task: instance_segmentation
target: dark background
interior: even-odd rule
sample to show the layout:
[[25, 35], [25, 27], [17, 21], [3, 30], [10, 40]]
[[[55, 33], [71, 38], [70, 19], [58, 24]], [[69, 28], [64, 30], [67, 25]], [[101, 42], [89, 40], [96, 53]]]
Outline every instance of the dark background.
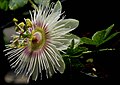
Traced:
[[[60, 0], [62, 1], [63, 11], [65, 11], [66, 18], [73, 18], [79, 20], [79, 27], [73, 31], [71, 32], [81, 37], [85, 36], [87, 37], [91, 37], [95, 32], [100, 30], [105, 29], [110, 26], [110, 25], [115, 24], [114, 28], [113, 28], [112, 32], [116, 32], [120, 31], [120, 15], [119, 10], [120, 12], [120, 7], [119, 3], [112, 0], [111, 1], [107, 1], [103, 0], [104, 1], [81, 0]], [[98, 61], [96, 61], [99, 66], [98, 70], [105, 72], [103, 75], [106, 74], [108, 75], [107, 79], [99, 79], [102, 80], [117, 80], [119, 76], [119, 72], [120, 70], [118, 70], [119, 68], [119, 52], [120, 44], [119, 46], [120, 40], [119, 34], [118, 36], [117, 36], [113, 39], [109, 41], [110, 42], [104, 45], [107, 45], [109, 47], [117, 48], [118, 50], [112, 53], [102, 53], [107, 55], [98, 54], [98, 57], [95, 59]], [[0, 49], [0, 85], [1, 85], [1, 82], [4, 82], [4, 76], [10, 69], [7, 59], [4, 55], [3, 50], [4, 48], [5, 50], [3, 36], [3, 31], [5, 27], [8, 27], [13, 25], [15, 24], [11, 22], [14, 17], [15, 17], [19, 20], [23, 20], [24, 17], [28, 17], [25, 15], [21, 15], [23, 11], [30, 9], [30, 3], [23, 8], [18, 9], [20, 10], [10, 11], [6, 11], [0, 10]], [[74, 73], [73, 74], [74, 75], [72, 80], [80, 80], [83, 81], [83, 80], [87, 81], [92, 80], [96, 80], [95, 78], [87, 77], [87, 76], [82, 79], [82, 77], [78, 77], [78, 75]], [[64, 74], [67, 76], [63, 76], [60, 78], [53, 77], [53, 80], [71, 80], [68, 75], [72, 73], [67, 72], [69, 73]], [[32, 82], [33, 84], [34, 85], [35, 82]], [[58, 1], [56, 0], [51, 0], [54, 1]], [[104, 69], [106, 71], [103, 71]], [[101, 70], [102, 68], [103, 70]], [[64, 79], [61, 79], [62, 78]], [[37, 82], [38, 84], [38, 81]]]

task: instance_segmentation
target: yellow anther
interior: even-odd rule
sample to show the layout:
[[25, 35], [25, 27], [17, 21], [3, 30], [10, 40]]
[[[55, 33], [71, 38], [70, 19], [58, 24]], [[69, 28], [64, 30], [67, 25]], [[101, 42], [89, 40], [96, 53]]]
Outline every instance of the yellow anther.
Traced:
[[25, 25], [24, 22], [22, 22], [18, 24], [15, 28], [16, 31], [24, 32], [24, 29], [23, 29]]
[[13, 18], [13, 22], [17, 22], [19, 21], [15, 18]]
[[24, 22], [22, 22], [17, 25], [21, 28], [23, 28], [25, 26]]
[[26, 25], [28, 27], [32, 27], [32, 23], [30, 19], [25, 19]]

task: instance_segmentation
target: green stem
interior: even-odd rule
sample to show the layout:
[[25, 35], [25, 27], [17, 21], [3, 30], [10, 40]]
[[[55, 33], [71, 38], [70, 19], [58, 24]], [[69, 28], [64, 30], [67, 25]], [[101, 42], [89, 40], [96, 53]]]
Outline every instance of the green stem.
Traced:
[[[84, 51], [86, 52], [82, 52], [81, 54], [74, 56], [70, 56], [70, 57], [74, 57], [73, 58], [81, 56], [81, 55], [91, 53], [96, 51]], [[97, 50], [101, 52], [104, 51], [112, 51], [116, 49], [109, 48], [111, 49], [105, 48], [107, 49], [103, 49]], [[69, 56], [70, 55], [64, 55], [64, 57], [69, 57]]]

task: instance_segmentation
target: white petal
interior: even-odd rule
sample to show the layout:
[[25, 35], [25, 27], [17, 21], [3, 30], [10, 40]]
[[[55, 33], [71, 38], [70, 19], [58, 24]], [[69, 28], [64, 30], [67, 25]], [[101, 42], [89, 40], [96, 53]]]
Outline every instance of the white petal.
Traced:
[[53, 36], [57, 36], [66, 35], [64, 34], [68, 33], [78, 27], [79, 23], [79, 21], [74, 19], [65, 19], [61, 21], [58, 21], [58, 22], [55, 27], [52, 31], [51, 35]]
[[62, 13], [56, 12], [54, 13], [53, 13], [49, 15], [48, 16], [45, 20], [44, 20], [48, 27], [48, 30], [54, 29], [53, 28], [49, 28], [49, 26], [54, 25], [54, 23], [56, 23], [59, 18], [60, 18], [61, 14]]
[[[69, 40], [70, 42], [68, 44], [71, 44], [71, 40], [75, 39], [74, 40], [75, 46], [76, 48], [80, 43], [80, 37], [71, 33], [69, 33], [60, 37], [64, 37], [64, 38]], [[65, 43], [67, 44], [67, 42]]]
[[67, 33], [69, 34], [63, 35], [60, 37], [55, 37], [57, 36], [53, 37], [52, 38], [51, 42], [55, 45], [58, 50], [63, 51], [61, 50], [66, 50], [71, 43], [71, 42], [74, 38], [75, 43], [75, 47], [77, 47], [78, 46], [80, 42], [80, 38], [77, 36], [73, 34]]
[[[51, 59], [55, 61], [55, 65], [54, 63], [56, 69], [61, 73], [63, 73], [65, 69], [65, 64], [60, 53], [58, 51], [52, 44], [49, 44], [49, 50], [48, 50], [50, 54], [54, 54], [54, 56], [50, 56], [53, 58]], [[50, 50], [51, 50], [51, 51], [50, 52]], [[52, 63], [52, 62], [51, 61], [51, 63]]]
[[32, 75], [32, 79], [36, 81], [38, 76], [38, 60], [37, 55], [35, 58], [34, 56], [35, 62], [34, 63], [34, 67]]
[[58, 0], [55, 5], [54, 8], [53, 13], [58, 12], [62, 13], [61, 12], [62, 8], [61, 2]]

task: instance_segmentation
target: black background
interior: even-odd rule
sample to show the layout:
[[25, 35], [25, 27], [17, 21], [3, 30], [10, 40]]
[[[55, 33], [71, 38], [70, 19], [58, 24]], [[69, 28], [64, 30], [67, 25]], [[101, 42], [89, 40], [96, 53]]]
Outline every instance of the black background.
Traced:
[[[115, 24], [114, 28], [113, 28], [112, 32], [115, 32], [120, 31], [120, 15], [119, 10], [120, 12], [120, 7], [119, 3], [112, 0], [110, 1], [102, 0], [104, 1], [93, 0], [95, 1], [89, 0], [60, 0], [62, 1], [63, 11], [65, 11], [65, 13], [63, 13], [67, 16], [64, 18], [73, 18], [79, 20], [79, 27], [73, 31], [71, 32], [81, 37], [85, 36], [87, 37], [91, 37], [95, 32], [100, 30], [105, 29], [110, 26], [110, 25]], [[4, 82], [4, 76], [10, 69], [7, 59], [4, 55], [3, 50], [4, 49], [5, 49], [4, 45], [3, 34], [4, 25], [5, 25], [10, 22], [11, 22], [14, 17], [15, 17], [20, 20], [20, 18], [28, 17], [26, 16], [22, 16], [21, 13], [23, 11], [22, 7], [21, 9], [13, 11], [7, 11], [0, 10], [0, 80], [0, 85], [4, 85], [5, 84], [1, 84], [1, 82]], [[101, 55], [98, 61], [98, 63], [106, 69], [108, 69], [105, 71], [109, 71], [106, 73], [110, 73], [110, 78], [107, 79], [110, 80], [117, 80], [117, 78], [119, 74], [119, 55], [119, 51], [116, 53], [110, 54], [108, 53], [110, 58], [106, 57], [103, 56], [105, 55]], [[119, 46], [120, 41], [120, 37], [118, 36], [116, 36], [114, 40], [113, 38], [110, 42], [109, 40], [109, 44], [105, 44], [109, 47], [114, 47], [118, 49], [120, 48], [120, 44]], [[24, 7], [24, 10], [28, 10], [30, 6], [29, 4]], [[7, 27], [11, 26], [14, 24], [12, 23], [7, 26], [4, 27]], [[90, 80], [86, 77], [85, 81], [86, 81]], [[36, 82], [32, 82], [33, 84], [34, 85], [35, 83]], [[54, 1], [58, 1], [56, 0], [51, 0]], [[67, 80], [67, 78], [65, 77], [66, 78], [65, 80]], [[58, 78], [57, 78], [58, 80], [60, 79]], [[37, 83], [39, 83], [38, 80]], [[63, 80], [65, 79], [61, 79]], [[81, 78], [80, 80], [82, 80]], [[69, 81], [69, 78], [68, 79]]]

